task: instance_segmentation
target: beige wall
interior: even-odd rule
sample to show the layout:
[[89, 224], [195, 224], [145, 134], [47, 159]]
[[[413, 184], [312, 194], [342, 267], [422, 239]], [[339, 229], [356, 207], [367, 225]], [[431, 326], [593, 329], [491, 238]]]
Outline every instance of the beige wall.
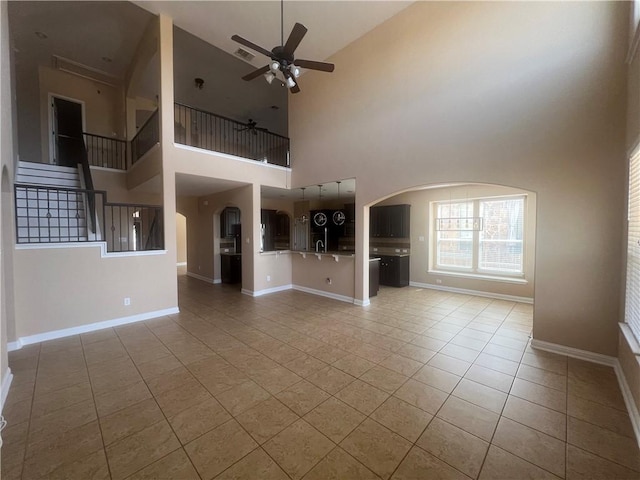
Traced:
[[177, 213], [176, 216], [176, 232], [177, 264], [182, 264], [187, 262], [187, 233], [186, 218], [184, 215]]
[[[335, 295], [339, 295], [350, 299], [354, 298], [354, 269], [355, 261], [354, 257], [348, 256], [340, 256], [337, 263], [332, 255], [320, 255], [320, 260], [314, 253], [308, 253], [304, 256], [299, 253], [292, 253], [292, 285], [304, 287]], [[331, 278], [331, 284], [327, 283], [327, 278]]]
[[[629, 58], [628, 71], [627, 102], [627, 137], [626, 141], [627, 151], [629, 157], [640, 145], [640, 48], [636, 48], [634, 54]], [[640, 353], [636, 344], [634, 353], [630, 344], [625, 336], [620, 331], [618, 356], [625, 376], [634, 396], [636, 406], [640, 411]], [[623, 245], [623, 250], [625, 261], [627, 244], [626, 237], [626, 209], [621, 212], [624, 217], [625, 233]], [[621, 309], [620, 321], [624, 321], [624, 305]], [[635, 38], [636, 42], [640, 36], [640, 24]], [[622, 269], [622, 277], [625, 278], [626, 269]]]
[[[533, 299], [536, 221], [536, 197], [535, 193], [493, 185], [467, 185], [458, 187], [428, 189], [403, 193], [384, 200], [380, 205], [411, 204], [411, 224], [410, 239], [411, 243], [410, 282], [463, 289]], [[465, 278], [439, 273], [429, 273], [432, 251], [429, 243], [430, 235], [433, 235], [433, 222], [430, 202], [482, 198], [509, 195], [523, 195], [527, 195], [525, 215], [524, 278], [525, 284]]]
[[27, 159], [31, 161], [42, 161], [49, 164], [50, 158], [50, 115], [49, 94], [57, 95], [79, 101], [84, 102], [85, 131], [92, 134], [121, 139], [125, 138], [125, 108], [122, 88], [110, 86], [81, 77], [47, 67], [41, 66], [39, 70], [40, 96], [40, 117], [41, 145], [42, 159]]
[[[220, 280], [220, 214], [224, 208], [229, 206], [238, 207], [241, 213], [241, 225], [243, 241], [242, 248], [242, 262], [243, 288], [253, 291], [253, 286], [248, 286], [252, 283], [254, 250], [252, 237], [253, 209], [253, 188], [250, 184], [241, 187], [219, 193], [198, 198], [192, 197], [178, 197], [177, 206], [177, 211], [186, 217], [187, 255], [187, 271], [215, 282]], [[245, 242], [247, 238], [251, 238], [250, 243]]]
[[[2, 182], [2, 190], [0, 194], [0, 212], [2, 221], [0, 223], [0, 386], [4, 386], [9, 372], [7, 349], [8, 333], [14, 329], [14, 307], [12, 274], [13, 276], [13, 231], [12, 196], [11, 187], [13, 183], [14, 165], [12, 111], [12, 95], [10, 58], [11, 56], [8, 27], [8, 3], [4, 1], [0, 3], [0, 141], [0, 174]], [[0, 396], [0, 413], [2, 410], [2, 400]]]
[[[101, 249], [96, 246], [82, 246], [73, 248], [52, 248], [18, 249], [15, 253], [15, 270], [14, 281], [15, 287], [17, 327], [16, 337], [22, 337], [140, 314], [172, 308], [177, 304], [169, 293], [175, 282], [175, 263], [165, 254], [101, 258]], [[124, 297], [131, 298], [131, 306], [124, 306]], [[174, 275], [166, 275], [170, 270]]]
[[269, 252], [256, 255], [255, 261], [255, 269], [254, 292], [260, 293], [261, 291], [286, 287], [292, 285], [292, 258], [293, 254], [289, 252]]
[[624, 61], [627, 40], [628, 4], [612, 2], [455, 2], [417, 2], [329, 59], [337, 65], [332, 76], [310, 73], [304, 77], [304, 94], [291, 97], [290, 126], [295, 187], [320, 183], [337, 178], [357, 178], [356, 298], [366, 297], [368, 279], [366, 275], [368, 206], [390, 195], [418, 186], [452, 182], [493, 183], [537, 192], [537, 224], [534, 338], [609, 355], [617, 353], [622, 233], [621, 216], [610, 214], [624, 209], [625, 148], [624, 143], [626, 71]]
[[163, 201], [160, 191], [153, 193], [145, 191], [141, 189], [129, 189], [127, 185], [127, 172], [115, 170], [92, 167], [91, 172], [93, 182], [95, 190], [102, 190], [107, 192], [107, 202], [118, 203], [134, 203], [154, 205], [161, 205]]

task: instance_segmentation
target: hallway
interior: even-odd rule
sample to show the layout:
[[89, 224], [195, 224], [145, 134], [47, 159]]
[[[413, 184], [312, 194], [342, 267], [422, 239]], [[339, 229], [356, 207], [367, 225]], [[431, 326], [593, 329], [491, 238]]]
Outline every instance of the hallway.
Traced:
[[393, 479], [640, 478], [640, 454], [613, 369], [531, 349], [528, 343], [533, 313], [530, 305], [414, 288], [383, 288], [366, 309], [291, 290], [254, 299], [224, 285], [210, 285], [183, 275], [179, 277], [180, 314], [24, 347], [9, 354], [14, 379], [3, 414], [9, 423], [2, 433], [2, 480], [46, 478], [83, 479], [93, 478], [232, 479]]

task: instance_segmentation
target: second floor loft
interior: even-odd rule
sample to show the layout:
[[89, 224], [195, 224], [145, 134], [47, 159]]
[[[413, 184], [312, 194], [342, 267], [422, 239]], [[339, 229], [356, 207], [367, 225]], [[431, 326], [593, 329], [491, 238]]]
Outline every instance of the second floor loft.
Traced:
[[[91, 166], [127, 170], [159, 142], [160, 124], [174, 123], [175, 143], [278, 166], [290, 167], [288, 131], [288, 104], [287, 89], [264, 81], [244, 82], [241, 78], [252, 66], [177, 27], [172, 27], [173, 73], [160, 72], [159, 18], [129, 2], [50, 2], [36, 6], [21, 2], [9, 2], [9, 30], [14, 49], [12, 61], [16, 80], [14, 84], [18, 157], [21, 161], [63, 164], [64, 143], [73, 143], [78, 138], [64, 139], [70, 135], [60, 124], [70, 120], [75, 135], [81, 130]], [[174, 111], [160, 119], [157, 114], [162, 84], [170, 81], [173, 86]], [[107, 21], [128, 33], [105, 32], [101, 27]], [[60, 114], [58, 106], [66, 101], [72, 108]], [[86, 19], [88, 23], [79, 30], [78, 19]]]
[[[259, 126], [251, 119], [246, 123], [182, 104], [176, 103], [174, 107], [174, 143], [202, 149], [268, 164], [290, 168], [290, 142], [288, 138], [271, 132]], [[76, 151], [84, 144], [90, 166], [120, 170], [126, 170], [135, 164], [160, 141], [160, 121], [157, 109], [152, 112], [133, 138], [129, 141], [96, 134], [73, 127], [83, 124], [81, 104], [77, 103], [77, 119], [69, 106], [76, 102], [54, 97], [53, 127], [50, 142], [51, 151], [49, 161], [41, 162], [73, 167], [77, 164]], [[65, 108], [71, 112], [62, 113]]]

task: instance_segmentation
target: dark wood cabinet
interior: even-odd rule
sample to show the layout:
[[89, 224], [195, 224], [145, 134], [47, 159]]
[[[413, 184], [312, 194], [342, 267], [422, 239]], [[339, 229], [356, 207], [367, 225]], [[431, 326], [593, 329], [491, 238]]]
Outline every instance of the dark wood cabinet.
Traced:
[[262, 209], [261, 212], [262, 244], [262, 251], [271, 251], [275, 250], [275, 237], [276, 215], [276, 210]]
[[380, 274], [380, 258], [374, 258], [369, 260], [369, 297], [377, 296], [379, 290]]
[[242, 282], [242, 268], [241, 255], [237, 254], [223, 254], [221, 257], [221, 277], [222, 283], [234, 284]]
[[397, 287], [409, 286], [409, 265], [410, 257], [406, 255], [404, 256], [380, 256], [380, 268], [379, 283], [382, 285]]
[[370, 237], [383, 238], [410, 238], [410, 205], [402, 204], [404, 205], [393, 205], [374, 207], [370, 208]]
[[235, 226], [240, 224], [240, 210], [235, 207], [226, 207], [222, 212], [220, 216], [220, 237], [225, 238], [234, 237], [237, 229]]

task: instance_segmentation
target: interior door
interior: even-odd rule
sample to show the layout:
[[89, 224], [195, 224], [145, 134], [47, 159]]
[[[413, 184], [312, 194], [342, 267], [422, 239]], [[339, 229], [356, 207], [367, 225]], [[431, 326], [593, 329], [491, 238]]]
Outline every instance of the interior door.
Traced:
[[54, 163], [63, 166], [76, 167], [81, 160], [82, 150], [84, 148], [83, 137], [82, 104], [72, 101], [56, 97], [52, 97], [53, 124]]

